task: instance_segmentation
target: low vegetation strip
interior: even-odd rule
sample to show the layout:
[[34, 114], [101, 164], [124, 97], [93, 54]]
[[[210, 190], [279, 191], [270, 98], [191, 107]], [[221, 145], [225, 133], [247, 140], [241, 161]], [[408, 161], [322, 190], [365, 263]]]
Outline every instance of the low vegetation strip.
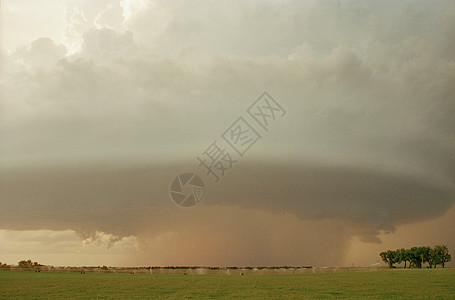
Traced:
[[229, 299], [233, 298], [282, 299], [296, 298], [345, 299], [455, 299], [455, 268], [439, 269], [392, 269], [384, 268], [374, 272], [350, 272], [297, 274], [231, 275], [212, 275], [186, 276], [182, 274], [118, 273], [96, 273], [58, 272], [0, 271], [0, 299], [48, 299], [52, 298], [63, 299], [150, 299], [154, 298], [177, 299], [188, 298]]

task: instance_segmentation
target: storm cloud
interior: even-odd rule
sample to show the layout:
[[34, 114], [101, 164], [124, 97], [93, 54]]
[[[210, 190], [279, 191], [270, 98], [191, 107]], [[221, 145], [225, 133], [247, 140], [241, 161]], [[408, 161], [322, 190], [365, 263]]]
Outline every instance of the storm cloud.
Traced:
[[[9, 37], [15, 29], [5, 24], [1, 55], [0, 152], [0, 230], [74, 230], [83, 239], [95, 241], [102, 231], [114, 243], [132, 235], [138, 239], [143, 259], [129, 260], [133, 263], [194, 264], [340, 264], [353, 237], [365, 242], [379, 243], [381, 234], [392, 232], [399, 226], [432, 220], [444, 215], [454, 205], [455, 101], [455, 52], [454, 33], [455, 7], [451, 1], [400, 3], [386, 2], [328, 1], [324, 2], [300, 1], [204, 2], [104, 1], [93, 5], [88, 2], [70, 1], [66, 4], [61, 40], [39, 35], [18, 48]], [[263, 91], [268, 91], [287, 113], [272, 124], [268, 132], [258, 128], [262, 138], [216, 184], [195, 159], [235, 121]], [[193, 209], [180, 209], [169, 198], [169, 185], [175, 176], [186, 171], [198, 173], [208, 187], [203, 202]], [[13, 14], [15, 5], [6, 3], [3, 14]], [[201, 255], [181, 254], [188, 246]], [[451, 245], [455, 242], [449, 238], [443, 242]]]

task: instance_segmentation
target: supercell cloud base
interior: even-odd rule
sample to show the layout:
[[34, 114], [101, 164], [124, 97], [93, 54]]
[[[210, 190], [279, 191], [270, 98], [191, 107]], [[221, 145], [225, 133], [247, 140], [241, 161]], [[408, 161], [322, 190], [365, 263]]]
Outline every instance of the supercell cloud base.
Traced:
[[[71, 265], [369, 265], [378, 262], [380, 250], [443, 243], [454, 249], [455, 109], [455, 5], [452, 1], [380, 2], [350, 1], [182, 1], [100, 1], [44, 1], [38, 5], [19, 1], [3, 1], [1, 9], [0, 196], [0, 261], [11, 263], [30, 258], [44, 264]], [[262, 138], [216, 184], [196, 160], [266, 90], [286, 111], [286, 115], [273, 124], [268, 132], [260, 131]], [[170, 200], [169, 186], [174, 177], [186, 171], [199, 173], [207, 188], [203, 201], [192, 209], [181, 209]]]

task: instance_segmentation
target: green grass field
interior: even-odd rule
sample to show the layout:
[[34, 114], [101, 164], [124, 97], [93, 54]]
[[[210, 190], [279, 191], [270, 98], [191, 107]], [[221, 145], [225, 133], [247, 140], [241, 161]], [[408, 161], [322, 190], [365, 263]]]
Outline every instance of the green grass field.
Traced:
[[455, 269], [385, 270], [379, 271], [285, 275], [164, 275], [115, 273], [85, 273], [14, 271], [0, 271], [0, 299], [145, 299], [160, 298], [183, 299], [243, 298], [276, 299], [280, 298], [355, 299], [455, 299]]

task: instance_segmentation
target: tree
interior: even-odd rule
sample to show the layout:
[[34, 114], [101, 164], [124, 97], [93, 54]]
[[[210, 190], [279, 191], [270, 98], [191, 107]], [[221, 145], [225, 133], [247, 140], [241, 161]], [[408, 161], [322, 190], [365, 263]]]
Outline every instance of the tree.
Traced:
[[424, 259], [423, 254], [422, 247], [413, 247], [409, 249], [408, 250], [410, 261], [410, 266], [412, 266], [416, 268], [422, 268], [422, 263], [423, 265]]
[[402, 262], [404, 262], [405, 263], [404, 268], [406, 268], [407, 264], [408, 261], [409, 263], [409, 269], [411, 266], [411, 257], [408, 249], [402, 248], [396, 251], [400, 252], [399, 253], [399, 263]]
[[18, 262], [18, 266], [24, 268], [28, 268], [32, 266], [32, 261], [30, 260], [22, 260]]
[[397, 251], [388, 250], [380, 253], [380, 256], [383, 261], [388, 264], [389, 268], [393, 268], [393, 264], [399, 262], [399, 252]]
[[432, 268], [432, 267], [436, 268], [437, 264], [436, 256], [437, 258], [437, 256], [436, 252], [434, 248], [433, 248], [431, 249], [430, 250], [429, 257], [428, 264], [429, 262], [429, 267]]
[[444, 245], [437, 245], [431, 250], [433, 250], [432, 253], [434, 257], [435, 268], [437, 265], [441, 265], [444, 269], [446, 261], [447, 262], [450, 262], [451, 260], [451, 255], [449, 254], [448, 247]]
[[429, 246], [425, 246], [423, 247], [419, 247], [419, 253], [421, 257], [422, 265], [423, 268], [423, 263], [427, 262], [428, 263], [430, 268], [431, 268], [431, 263], [432, 259], [431, 254], [431, 249]]

